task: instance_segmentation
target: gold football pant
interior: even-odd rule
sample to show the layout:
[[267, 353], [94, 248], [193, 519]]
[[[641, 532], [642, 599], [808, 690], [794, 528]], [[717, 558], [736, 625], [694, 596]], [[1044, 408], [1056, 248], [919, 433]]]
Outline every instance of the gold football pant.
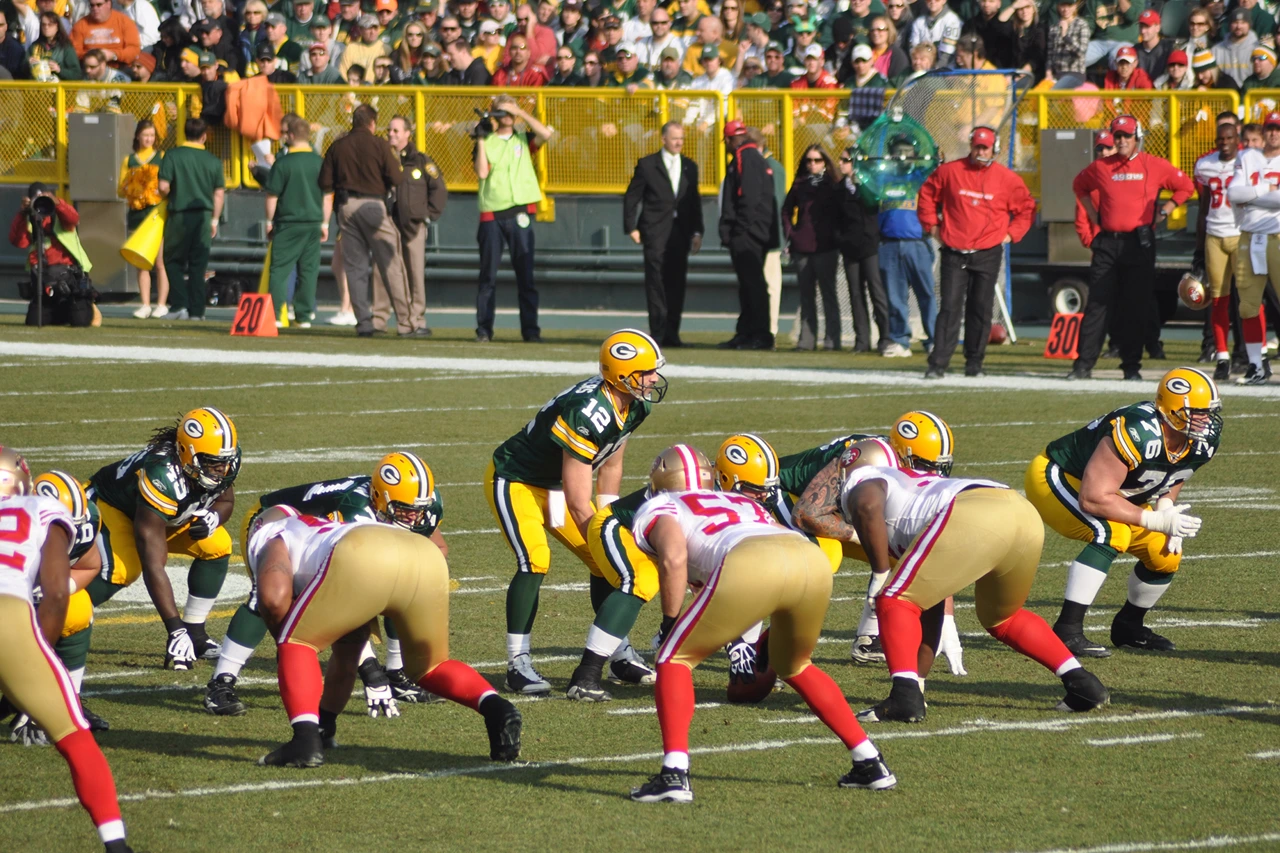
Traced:
[[28, 601], [9, 595], [0, 595], [0, 691], [29, 716], [46, 732], [51, 742], [57, 742], [78, 730], [88, 730], [88, 724], [83, 715], [74, 687], [66, 670], [41, 633], [34, 608]]
[[548, 533], [577, 556], [595, 576], [602, 577], [603, 573], [592, 556], [592, 552], [567, 513], [563, 527], [551, 527], [548, 515], [548, 490], [496, 476], [495, 467], [491, 460], [485, 474], [485, 493], [491, 510], [503, 534], [516, 557], [518, 571], [546, 575], [550, 566], [550, 549], [547, 537]]
[[974, 582], [977, 614], [982, 626], [990, 628], [1003, 622], [1024, 606], [1037, 570], [1045, 531], [1033, 505], [1012, 490], [982, 487], [965, 490], [918, 535], [901, 557], [897, 568], [885, 586], [882, 595], [907, 601], [926, 611]]
[[615, 518], [611, 507], [605, 507], [595, 513], [588, 527], [587, 541], [594, 564], [599, 567], [600, 573], [614, 588], [648, 602], [659, 592], [659, 578], [657, 568], [651, 557], [637, 547], [631, 530], [622, 524]]
[[1212, 235], [1205, 235], [1205, 259], [1208, 290], [1210, 298], [1218, 298], [1229, 295], [1233, 281], [1241, 239], [1240, 235], [1229, 237], [1220, 237]]
[[830, 600], [832, 581], [831, 565], [821, 549], [798, 535], [767, 535], [748, 538], [734, 547], [672, 628], [658, 654], [657, 663], [679, 663], [691, 669], [758, 622], [770, 617], [769, 660], [779, 677], [785, 679], [798, 675], [810, 665]]
[[293, 642], [320, 651], [384, 613], [390, 617], [400, 640], [406, 676], [415, 683], [448, 658], [449, 582], [447, 563], [437, 547], [429, 539], [400, 528], [377, 524], [357, 525], [339, 540], [325, 566], [296, 598], [280, 630], [279, 643]]
[[[136, 543], [132, 519], [104, 502], [98, 501], [102, 522], [102, 535], [111, 560], [104, 563], [102, 579], [116, 586], [127, 586], [136, 581], [143, 571]], [[200, 560], [212, 560], [229, 557], [233, 548], [230, 534], [222, 525], [208, 538], [196, 541], [187, 534], [189, 524], [178, 528], [169, 529], [166, 533], [168, 554], [188, 556]]]
[[1258, 316], [1269, 275], [1280, 279], [1280, 235], [1272, 234], [1266, 236], [1266, 247], [1265, 251], [1266, 269], [1262, 274], [1255, 274], [1253, 267], [1250, 249], [1253, 235], [1248, 232], [1241, 232], [1235, 264], [1235, 280], [1239, 298], [1239, 310], [1241, 319], [1251, 319]]
[[1101, 546], [1134, 556], [1151, 572], [1170, 575], [1179, 570], [1181, 554], [1172, 554], [1167, 551], [1168, 536], [1141, 527], [1113, 521], [1086, 513], [1079, 504], [1080, 480], [1068, 474], [1043, 453], [1032, 460], [1025, 474], [1024, 485], [1027, 498], [1048, 526], [1066, 538]]

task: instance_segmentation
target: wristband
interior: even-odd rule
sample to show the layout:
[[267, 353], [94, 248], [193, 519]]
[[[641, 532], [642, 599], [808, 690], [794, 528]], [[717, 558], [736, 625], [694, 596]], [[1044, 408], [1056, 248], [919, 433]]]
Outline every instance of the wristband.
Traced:
[[174, 632], [185, 628], [185, 625], [180, 617], [171, 617], [163, 620], [164, 625], [166, 630], [169, 634], [173, 634]]

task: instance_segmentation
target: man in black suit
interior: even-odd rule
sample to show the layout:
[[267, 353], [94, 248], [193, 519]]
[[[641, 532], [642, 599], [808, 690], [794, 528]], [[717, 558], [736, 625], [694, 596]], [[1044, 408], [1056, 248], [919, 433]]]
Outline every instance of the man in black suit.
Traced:
[[689, 254], [696, 254], [701, 249], [704, 224], [699, 189], [698, 167], [695, 161], [681, 154], [684, 142], [684, 127], [678, 122], [669, 122], [662, 127], [662, 150], [639, 160], [624, 198], [624, 228], [635, 243], [644, 245], [645, 283], [651, 336], [665, 348], [682, 346], [679, 331], [685, 295]]
[[766, 253], [780, 246], [780, 220], [773, 179], [773, 171], [741, 121], [733, 120], [726, 123], [724, 130], [726, 146], [732, 154], [722, 189], [722, 207], [719, 228], [720, 243], [728, 249], [739, 284], [740, 315], [733, 338], [718, 345], [722, 349], [754, 349], [773, 350], [775, 343], [770, 327], [769, 297], [763, 268]]

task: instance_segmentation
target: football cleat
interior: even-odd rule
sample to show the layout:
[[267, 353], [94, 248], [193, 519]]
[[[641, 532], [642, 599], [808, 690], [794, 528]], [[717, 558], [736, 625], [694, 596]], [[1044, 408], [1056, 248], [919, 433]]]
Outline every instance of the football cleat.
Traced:
[[184, 622], [191, 640], [197, 659], [216, 661], [220, 656], [220, 644], [212, 640], [207, 634], [204, 623], [197, 624]]
[[1227, 359], [1216, 361], [1216, 365], [1213, 377], [1216, 382], [1221, 382], [1229, 379], [1231, 370], [1231, 362]]
[[862, 635], [856, 638], [853, 642], [851, 650], [851, 657], [853, 662], [863, 664], [876, 664], [885, 662], [885, 657], [879, 636]]
[[207, 684], [203, 705], [207, 711], [215, 715], [224, 716], [240, 716], [246, 713], [246, 707], [237, 697], [234, 690], [238, 677], [226, 672], [213, 677]]
[[948, 477], [952, 470], [954, 441], [952, 431], [945, 421], [937, 416], [925, 411], [912, 411], [901, 416], [890, 431], [889, 440], [903, 468]]
[[631, 789], [630, 800], [638, 802], [674, 802], [689, 803], [693, 800], [688, 771], [664, 766], [642, 786]]
[[523, 653], [515, 657], [509, 664], [506, 679], [506, 686], [509, 691], [529, 695], [537, 695], [549, 693], [552, 685], [533, 667], [529, 653]]
[[444, 698], [430, 693], [408, 679], [403, 669], [386, 669], [386, 675], [392, 689], [394, 697], [398, 702], [413, 704], [430, 704], [444, 702]]
[[1176, 649], [1175, 644], [1164, 636], [1157, 634], [1143, 624], [1119, 619], [1113, 619], [1110, 631], [1111, 643], [1117, 647], [1123, 647], [1151, 651], [1172, 651]]
[[1071, 631], [1061, 630], [1055, 625], [1054, 632], [1072, 654], [1078, 658], [1105, 658], [1111, 656], [1111, 651], [1104, 646], [1088, 639], [1080, 629]]
[[872, 707], [858, 713], [857, 718], [864, 722], [899, 722], [912, 723], [924, 721], [926, 714], [926, 707], [922, 692], [917, 681], [911, 678], [894, 677], [890, 694], [885, 700]]
[[105, 853], [134, 853], [133, 849], [128, 845], [124, 839], [116, 839], [105, 843]]
[[509, 701], [495, 694], [488, 697], [481, 703], [479, 710], [484, 718], [490, 746], [490, 760], [511, 762], [518, 759], [521, 745], [522, 717], [518, 709]]
[[1057, 706], [1057, 711], [1086, 712], [1110, 703], [1109, 692], [1096, 676], [1083, 668], [1079, 668], [1066, 673], [1061, 679], [1067, 691], [1066, 696]]
[[667, 491], [677, 492], [701, 489], [711, 489], [714, 477], [712, 464], [702, 452], [688, 444], [676, 444], [663, 451], [655, 458], [649, 473], [649, 488], [651, 494]]
[[897, 781], [895, 775], [889, 770], [881, 755], [870, 759], [853, 761], [851, 770], [839, 778], [838, 786], [842, 788], [853, 788], [871, 790], [886, 790], [894, 787]]
[[622, 329], [608, 336], [601, 345], [599, 357], [600, 374], [604, 381], [617, 390], [638, 400], [658, 404], [665, 396], [668, 385], [667, 380], [659, 372], [665, 365], [665, 360], [656, 341], [649, 334], [633, 329]]
[[308, 768], [321, 766], [324, 762], [322, 739], [317, 728], [313, 733], [300, 736], [297, 732], [292, 740], [259, 759], [259, 765], [266, 766]]
[[384, 523], [398, 526], [416, 532], [427, 532], [427, 508], [436, 500], [434, 478], [430, 469], [420, 457], [407, 451], [398, 451], [384, 456], [375, 467], [370, 484], [371, 499], [376, 517]]
[[12, 722], [11, 726], [10, 741], [16, 743], [20, 743], [24, 746], [48, 746], [50, 742], [46, 733], [32, 718], [25, 713], [19, 713]]
[[239, 455], [237, 431], [232, 421], [218, 409], [211, 407], [204, 407], [190, 411], [179, 421], [174, 440], [182, 471], [189, 479], [208, 491], [216, 490], [230, 471]]
[[1250, 363], [1244, 375], [1236, 380], [1235, 384], [1245, 386], [1263, 385], [1267, 384], [1271, 375], [1269, 360], [1264, 358], [1262, 362], [1262, 368]]
[[80, 703], [82, 713], [89, 725], [90, 732], [101, 731], [109, 731], [110, 725], [106, 720], [89, 710], [82, 699]]
[[1155, 404], [1163, 422], [1171, 429], [1182, 434], [1191, 440], [1204, 440], [1219, 433], [1222, 427], [1222, 407], [1217, 387], [1213, 379], [1206, 373], [1196, 368], [1180, 367], [1169, 371], [1163, 376], [1158, 385]]
[[614, 683], [636, 685], [653, 685], [656, 680], [656, 672], [646, 664], [644, 660], [628, 641], [625, 646], [619, 649], [609, 661], [609, 671], [608, 680]]
[[580, 665], [575, 669], [566, 692], [567, 699], [583, 702], [608, 702], [612, 700], [611, 694], [604, 688], [599, 679], [599, 671], [588, 665]]

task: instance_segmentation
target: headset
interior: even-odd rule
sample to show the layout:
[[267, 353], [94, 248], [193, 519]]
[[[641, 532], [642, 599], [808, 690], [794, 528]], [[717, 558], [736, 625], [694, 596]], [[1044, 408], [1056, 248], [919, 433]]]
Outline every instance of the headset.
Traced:
[[[1141, 121], [1131, 114], [1120, 114], [1115, 117], [1112, 122], [1121, 118], [1127, 118], [1132, 119], [1135, 125], [1135, 138], [1140, 146], [1143, 142], [1145, 137], [1145, 131]], [[1111, 129], [1110, 123], [1107, 129]]]
[[986, 130], [991, 132], [994, 138], [994, 142], [992, 148], [992, 157], [987, 160], [978, 160], [978, 162], [985, 166], [995, 162], [1001, 153], [1000, 136], [999, 131], [995, 128], [985, 125], [978, 125], [973, 128], [969, 135], [968, 140], [971, 145], [974, 143], [974, 138], [979, 130]]

